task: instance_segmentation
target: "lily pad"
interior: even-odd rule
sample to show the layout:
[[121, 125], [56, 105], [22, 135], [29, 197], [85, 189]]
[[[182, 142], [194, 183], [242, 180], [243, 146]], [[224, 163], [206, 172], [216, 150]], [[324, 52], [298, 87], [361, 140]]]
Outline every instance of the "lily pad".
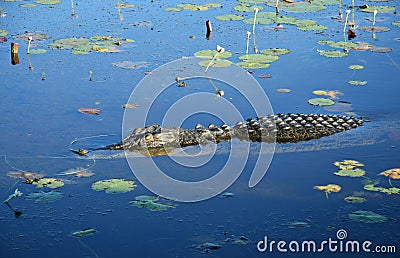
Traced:
[[400, 168], [394, 168], [392, 169], [391, 169], [384, 171], [378, 174], [381, 176], [384, 176], [388, 177], [392, 179], [400, 179]]
[[289, 93], [293, 90], [290, 89], [282, 88], [275, 90], [280, 93]]
[[314, 99], [309, 99], [308, 102], [309, 104], [319, 106], [329, 106], [335, 104], [335, 101], [332, 100], [327, 98], [312, 98]]
[[365, 202], [366, 200], [365, 198], [354, 196], [348, 196], [344, 198], [345, 201], [349, 203], [353, 203], [356, 204]]
[[47, 52], [47, 50], [45, 49], [31, 49], [30, 52], [32, 54], [43, 54]]
[[202, 50], [197, 52], [193, 55], [196, 57], [204, 59], [211, 59], [218, 53], [219, 53], [217, 57], [218, 59], [222, 59], [231, 57], [232, 55], [232, 53], [228, 51], [223, 51], [225, 52], [220, 53], [216, 50]]
[[329, 96], [331, 98], [337, 98], [338, 95], [342, 95], [343, 93], [339, 91], [328, 91], [320, 90], [316, 90], [312, 92], [313, 94], [320, 95]]
[[102, 111], [101, 109], [89, 108], [79, 108], [78, 111], [79, 112], [83, 114], [88, 114], [99, 115]]
[[337, 172], [333, 173], [336, 175], [341, 176], [356, 177], [360, 177], [365, 175], [365, 170], [357, 168], [355, 169], [342, 169]]
[[324, 110], [331, 112], [338, 113], [343, 113], [348, 112], [353, 110], [352, 104], [350, 103], [344, 102], [338, 101], [340, 102], [337, 102], [333, 105], [332, 106], [328, 106], [324, 107]]
[[84, 177], [90, 177], [94, 175], [94, 173], [89, 169], [84, 168], [80, 167], [75, 168], [69, 169], [61, 173], [57, 174], [59, 176], [67, 176], [72, 175], [79, 178]]
[[98, 231], [98, 230], [93, 228], [90, 228], [86, 229], [73, 232], [72, 235], [75, 237], [80, 237], [92, 234]]
[[392, 49], [387, 47], [376, 47], [374, 46], [369, 49], [368, 50], [372, 52], [381, 53], [387, 53], [392, 51]]
[[318, 4], [299, 3], [299, 4], [283, 6], [285, 7], [281, 8], [287, 12], [302, 12], [300, 13], [307, 12], [313, 12], [325, 10], [326, 8], [325, 6]]
[[336, 50], [317, 50], [320, 55], [323, 56], [333, 58], [338, 58], [348, 56], [348, 53], [342, 51]]
[[244, 18], [243, 16], [234, 14], [227, 14], [223, 15], [221, 15], [214, 17], [218, 20], [227, 21], [236, 21], [243, 20]]
[[20, 34], [13, 37], [16, 40], [20, 40], [29, 41], [29, 38], [33, 38], [31, 39], [37, 41], [42, 41], [51, 38], [48, 34], [44, 33], [40, 33], [36, 32], [35, 33], [29, 32], [30, 33]]
[[164, 11], [171, 12], [179, 12], [183, 10], [181, 8], [167, 7], [169, 8], [164, 8]]
[[147, 62], [143, 62], [145, 61], [139, 62], [135, 62], [129, 61], [123, 60], [125, 61], [121, 61], [113, 63], [113, 66], [125, 69], [135, 69], [146, 68], [151, 63]]
[[366, 184], [368, 185], [364, 185], [363, 189], [367, 191], [379, 192], [389, 194], [400, 194], [400, 188], [394, 187], [387, 188], [379, 186], [376, 186], [376, 184]]
[[267, 55], [284, 55], [290, 53], [290, 50], [289, 49], [279, 48], [268, 48], [270, 49], [266, 49], [260, 50], [260, 53]]
[[327, 199], [328, 198], [328, 194], [334, 192], [339, 192], [341, 190], [341, 186], [334, 184], [327, 184], [329, 185], [315, 186], [314, 185], [314, 189], [324, 191], [326, 195]]
[[243, 236], [233, 236], [233, 235], [230, 237], [225, 239], [225, 243], [226, 242], [238, 245], [242, 245], [249, 244], [251, 241], [247, 237]]
[[349, 81], [348, 80], [348, 84], [349, 84], [357, 86], [365, 86], [367, 83], [367, 81], [353, 80]]
[[353, 48], [358, 46], [358, 44], [351, 42], [340, 41], [334, 42], [336, 41], [330, 41], [322, 40], [317, 42], [320, 44], [325, 44], [331, 46], [329, 47], [338, 48]]
[[[213, 60], [212, 65], [211, 63], [210, 67], [214, 67], [218, 68], [227, 67], [232, 65], [232, 62], [228, 60], [220, 59], [215, 59], [217, 60]], [[211, 60], [202, 60], [204, 61], [200, 61], [198, 64], [201, 66], [207, 67], [210, 64]]]
[[344, 160], [342, 161], [338, 161], [334, 162], [334, 165], [338, 167], [342, 170], [347, 170], [352, 169], [357, 167], [361, 167], [365, 165], [364, 164], [356, 160]]
[[159, 202], [159, 197], [155, 196], [138, 196], [134, 198], [136, 199], [134, 200], [129, 202], [131, 205], [142, 208], [146, 208], [152, 211], [157, 211], [166, 210], [169, 208], [174, 208], [177, 206], [174, 204], [162, 202]]
[[396, 21], [392, 22], [392, 25], [396, 26], [400, 28], [400, 21]]
[[390, 31], [390, 28], [389, 27], [381, 26], [367, 26], [363, 27], [358, 28], [363, 31], [370, 32], [385, 32]]
[[92, 184], [92, 189], [98, 191], [105, 190], [107, 194], [108, 193], [113, 193], [111, 194], [120, 193], [125, 193], [133, 190], [136, 186], [133, 181], [127, 181], [124, 179], [108, 179], [106, 180], [101, 180], [96, 182]]
[[31, 193], [27, 195], [26, 194], [26, 199], [30, 200], [34, 200], [36, 203], [39, 202], [45, 202], [43, 203], [53, 202], [62, 198], [63, 196], [63, 194], [62, 193], [58, 191], [54, 191], [46, 192], [41, 191], [39, 192]]
[[273, 55], [255, 54], [247, 54], [239, 57], [239, 59], [243, 60], [244, 62], [255, 63], [268, 63], [276, 61], [279, 59], [279, 56]]
[[319, 30], [326, 30], [327, 28], [327, 26], [320, 25], [316, 24], [317, 25], [303, 26], [297, 26], [298, 29], [306, 31]]
[[27, 4], [20, 4], [19, 7], [24, 8], [32, 8], [37, 6], [37, 4], [31, 3]]
[[265, 8], [262, 6], [258, 6], [249, 4], [241, 3], [243, 4], [239, 4], [235, 6], [234, 5], [234, 10], [241, 12], [254, 12], [254, 9], [257, 8], [258, 8], [259, 11], [263, 10]]
[[42, 178], [40, 179], [31, 183], [34, 185], [36, 185], [37, 188], [47, 187], [50, 188], [58, 188], [64, 185], [64, 182], [61, 180], [54, 178]]
[[348, 68], [352, 70], [360, 70], [364, 68], [364, 66], [360, 65], [350, 65]]
[[395, 7], [387, 6], [366, 6], [368, 7], [361, 10], [364, 12], [368, 12], [373, 13], [376, 9], [378, 12], [379, 13], [389, 12], [393, 12], [395, 11]]
[[36, 0], [36, 3], [45, 5], [49, 5], [60, 4], [61, 2], [61, 0]]
[[9, 32], [3, 29], [0, 29], [0, 36], [4, 37], [5, 36], [9, 34]]
[[237, 63], [237, 65], [245, 69], [254, 69], [267, 68], [271, 65], [268, 63], [258, 63], [244, 62], [241, 62]]
[[[257, 18], [256, 20], [256, 24], [264, 25], [268, 25], [273, 23], [276, 22], [272, 19], [268, 18], [264, 18], [260, 17], [262, 18]], [[254, 24], [254, 18], [247, 18], [249, 19], [245, 19], [242, 21], [246, 24]]]
[[359, 211], [355, 211], [349, 214], [348, 217], [353, 220], [356, 221], [366, 223], [379, 223], [384, 222], [388, 219], [386, 217], [378, 214], [372, 211], [368, 211], [360, 210]]

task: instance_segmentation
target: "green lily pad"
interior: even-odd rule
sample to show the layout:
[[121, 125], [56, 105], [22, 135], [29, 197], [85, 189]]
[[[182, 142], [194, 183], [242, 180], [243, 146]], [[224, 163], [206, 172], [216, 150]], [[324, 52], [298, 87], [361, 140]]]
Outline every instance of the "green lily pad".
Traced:
[[290, 89], [282, 88], [275, 90], [280, 93], [289, 93], [293, 90]]
[[392, 22], [392, 25], [396, 26], [400, 28], [400, 21], [394, 21], [396, 22]]
[[[197, 52], [193, 55], [196, 57], [206, 59], [211, 59], [219, 52], [216, 50], [202, 50]], [[220, 59], [228, 58], [232, 56], [232, 53], [228, 51], [224, 51], [224, 52], [218, 54], [217, 58]]]
[[348, 53], [342, 51], [336, 50], [317, 50], [320, 55], [323, 56], [331, 58], [338, 58], [348, 56]]
[[277, 61], [279, 58], [279, 56], [274, 55], [256, 54], [247, 54], [239, 57], [239, 59], [243, 60], [244, 62], [255, 63], [268, 63]]
[[204, 11], [209, 10], [209, 6], [204, 5], [190, 4], [177, 4], [177, 7], [181, 8], [185, 10], [198, 11]]
[[60, 4], [61, 2], [61, 0], [36, 0], [36, 3], [45, 5], [49, 5]]
[[353, 203], [356, 204], [365, 202], [366, 200], [365, 198], [353, 196], [348, 196], [344, 198], [345, 201], [349, 203]]
[[309, 99], [308, 102], [309, 104], [319, 106], [329, 106], [335, 104], [335, 101], [332, 100], [328, 98], [312, 98], [314, 99]]
[[218, 8], [218, 7], [222, 7], [223, 6], [219, 3], [213, 2], [212, 3], [208, 3], [204, 4], [204, 6]]
[[271, 65], [268, 63], [258, 63], [244, 62], [240, 62], [236, 64], [242, 68], [247, 69], [254, 69], [267, 68]]
[[334, 162], [334, 165], [338, 167], [342, 170], [350, 170], [356, 167], [360, 167], [364, 166], [364, 164], [356, 160], [345, 160], [341, 161], [338, 161]]
[[214, 17], [218, 20], [227, 21], [234, 21], [243, 20], [244, 18], [243, 16], [234, 14], [227, 14], [223, 15], [221, 15]]
[[[268, 25], [273, 23], [276, 22], [272, 19], [268, 18], [257, 18], [256, 20], [256, 24], [264, 25]], [[242, 21], [246, 24], [254, 24], [254, 18], [247, 18], [249, 19], [245, 19]]]
[[350, 65], [348, 68], [352, 70], [359, 70], [364, 68], [364, 66], [360, 65]]
[[284, 55], [290, 53], [290, 50], [289, 49], [279, 48], [268, 48], [270, 49], [266, 49], [260, 50], [260, 53], [267, 55]]
[[155, 196], [138, 196], [134, 198], [136, 199], [134, 200], [129, 202], [131, 205], [142, 208], [146, 208], [152, 211], [157, 211], [166, 210], [169, 208], [174, 208], [177, 206], [174, 204], [162, 202], [159, 202], [159, 197]]
[[316, 24], [318, 25], [304, 26], [298, 26], [296, 27], [300, 30], [308, 31], [317, 30], [326, 30], [327, 28], [327, 26], [320, 25]]
[[50, 188], [58, 188], [64, 185], [64, 182], [61, 180], [54, 178], [42, 178], [37, 181], [32, 182], [33, 185], [36, 185], [37, 188], [47, 187]]
[[179, 12], [183, 10], [181, 8], [167, 7], [169, 8], [164, 8], [164, 11], [171, 12]]
[[287, 12], [313, 12], [325, 10], [326, 8], [325, 6], [318, 4], [311, 4], [305, 3], [307, 4], [302, 4], [290, 5], [284, 6], [282, 9]]
[[[220, 59], [215, 59], [217, 60], [213, 60], [212, 64], [209, 66], [212, 67], [221, 68], [231, 66], [232, 64], [232, 62], [228, 60]], [[208, 67], [211, 61], [212, 60], [202, 60], [204, 61], [200, 61], [198, 64], [201, 66]]]
[[31, 49], [30, 52], [32, 54], [42, 54], [47, 52], [47, 50], [45, 49]]
[[349, 214], [348, 215], [349, 218], [355, 221], [366, 223], [379, 223], [384, 222], [388, 219], [384, 216], [383, 216], [371, 211], [367, 211], [359, 210], [360, 211], [355, 211]]
[[387, 188], [378, 186], [375, 185], [377, 184], [368, 184], [363, 187], [364, 190], [378, 192], [385, 193], [390, 195], [391, 194], [400, 194], [400, 188], [394, 187]]
[[27, 195], [26, 196], [25, 198], [29, 200], [33, 200], [36, 202], [34, 203], [41, 202], [47, 203], [49, 202], [53, 202], [62, 198], [63, 196], [63, 194], [62, 193], [58, 191], [54, 191], [46, 192], [41, 191], [39, 192], [31, 193]]
[[352, 80], [347, 82], [349, 83], [348, 84], [359, 86], [363, 86], [367, 84], [367, 81]]
[[31, 3], [29, 4], [20, 4], [19, 7], [24, 8], [32, 8], [37, 6], [37, 4]]
[[93, 228], [90, 228], [86, 229], [73, 232], [72, 235], [75, 237], [80, 237], [92, 234], [98, 231], [98, 230]]
[[92, 184], [92, 189], [98, 191], [105, 190], [107, 194], [108, 193], [123, 193], [128, 192], [133, 190], [136, 186], [133, 181], [127, 181], [123, 179], [109, 179], [107, 180], [101, 180], [96, 182]]
[[3, 29], [0, 29], [0, 36], [5, 36], [9, 34], [9, 32]]
[[254, 12], [254, 9], [257, 8], [258, 8], [259, 11], [263, 10], [265, 8], [262, 6], [260, 6], [248, 4], [241, 3], [243, 4], [239, 4], [235, 6], [234, 5], [234, 10], [241, 12]]
[[333, 173], [336, 175], [341, 176], [356, 177], [360, 177], [365, 175], [365, 170], [357, 168], [355, 169], [348, 169], [338, 170], [340, 171]]
[[276, 20], [277, 23], [292, 25], [296, 25], [298, 21], [298, 18], [290, 16], [280, 16], [282, 17], [278, 17]]
[[376, 9], [378, 12], [379, 13], [389, 12], [393, 12], [395, 11], [395, 7], [387, 6], [368, 6], [368, 7], [361, 10], [364, 12], [368, 12], [373, 13]]
[[319, 41], [318, 43], [322, 44], [326, 44], [330, 46], [330, 47], [337, 48], [353, 48], [358, 46], [358, 44], [351, 42], [337, 41], [339, 42], [329, 41]]
[[13, 37], [16, 40], [20, 40], [29, 41], [30, 36], [33, 39], [31, 40], [40, 41], [45, 40], [50, 38], [51, 37], [47, 34], [43, 33], [26, 33], [24, 34], [20, 34]]

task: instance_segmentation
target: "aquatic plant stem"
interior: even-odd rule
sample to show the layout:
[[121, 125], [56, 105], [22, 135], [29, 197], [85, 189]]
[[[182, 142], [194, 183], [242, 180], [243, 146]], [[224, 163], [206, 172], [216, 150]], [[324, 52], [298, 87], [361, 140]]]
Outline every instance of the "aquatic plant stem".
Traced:
[[377, 10], [374, 10], [373, 15], [373, 22], [372, 26], [375, 26], [376, 20], [376, 16], [378, 12]]
[[71, 9], [72, 7], [71, 15], [72, 17], [76, 17], [75, 11], [74, 8], [74, 0], [71, 0]]
[[247, 44], [246, 45], [246, 54], [248, 54], [249, 45], [250, 37], [251, 34], [248, 30], [246, 34], [247, 35], [246, 40]]
[[279, 0], [276, 0], [276, 4], [275, 7], [276, 11], [276, 15], [279, 15]]
[[28, 38], [28, 43], [27, 54], [30, 54], [30, 49], [32, 38], [30, 35]]
[[254, 36], [255, 33], [255, 28], [257, 16], [257, 14], [259, 10], [258, 8], [254, 8], [254, 14], [253, 25], [252, 32]]
[[80, 239], [81, 238], [77, 238], [79, 243], [88, 250], [97, 258], [99, 257], [95, 251], [87, 245], [83, 243]]
[[346, 33], [346, 29], [348, 22], [348, 17], [351, 11], [349, 10], [346, 11], [346, 16], [344, 25], [343, 29], [343, 33]]
[[352, 21], [351, 26], [355, 26], [355, 10], [354, 12], [355, 8], [355, 2], [356, 1], [352, 0], [352, 11], [353, 9], [352, 16]]
[[209, 68], [212, 64], [220, 52], [218, 51], [213, 57], [207, 66], [205, 70], [206, 75]]

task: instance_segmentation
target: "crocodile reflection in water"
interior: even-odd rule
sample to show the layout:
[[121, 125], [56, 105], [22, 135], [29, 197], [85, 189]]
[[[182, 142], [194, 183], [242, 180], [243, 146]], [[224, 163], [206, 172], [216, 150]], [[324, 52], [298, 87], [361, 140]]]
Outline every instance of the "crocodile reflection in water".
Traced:
[[[167, 155], [175, 149], [189, 146], [204, 145], [210, 142], [218, 143], [222, 141], [228, 141], [235, 138], [242, 140], [257, 142], [278, 143], [282, 144], [289, 143], [294, 143], [316, 139], [349, 130], [357, 127], [363, 125], [363, 120], [355, 117], [331, 115], [319, 114], [283, 114], [260, 116], [250, 119], [245, 122], [239, 122], [234, 126], [223, 125], [218, 127], [212, 124], [205, 128], [198, 124], [195, 129], [169, 128], [164, 128], [157, 124], [155, 124], [142, 128], [138, 128], [121, 141], [104, 147], [91, 150], [122, 150], [139, 153], [149, 156]], [[78, 150], [78, 154], [86, 154], [85, 150]]]

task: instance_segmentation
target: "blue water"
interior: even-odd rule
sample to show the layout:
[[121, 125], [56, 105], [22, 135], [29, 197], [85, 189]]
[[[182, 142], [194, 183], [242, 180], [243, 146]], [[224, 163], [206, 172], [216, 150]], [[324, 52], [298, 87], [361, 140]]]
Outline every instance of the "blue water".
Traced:
[[[164, 12], [163, 7], [174, 7], [179, 1], [130, 1], [136, 8], [117, 10], [115, 1], [75, 1], [76, 18], [71, 16], [71, 2], [65, 0], [54, 8], [42, 5], [32, 8], [19, 8], [20, 2], [1, 2], [0, 6], [8, 13], [0, 19], [0, 28], [10, 32], [7, 43], [0, 43], [1, 118], [0, 129], [0, 198], [5, 199], [17, 188], [25, 194], [21, 197], [12, 199], [9, 203], [23, 214], [17, 219], [6, 205], [0, 205], [0, 257], [198, 257], [306, 256], [302, 253], [259, 253], [256, 244], [266, 236], [271, 240], [297, 241], [310, 240], [321, 242], [330, 238], [335, 239], [338, 229], [346, 229], [349, 240], [371, 241], [374, 245], [395, 245], [397, 254], [385, 254], [384, 257], [397, 257], [400, 251], [399, 214], [399, 196], [363, 191], [362, 179], [334, 176], [334, 161], [354, 159], [364, 163], [367, 177], [378, 178], [377, 174], [387, 169], [399, 167], [400, 142], [389, 135], [399, 128], [395, 120], [389, 128], [385, 122], [379, 127], [385, 141], [373, 145], [344, 147], [325, 150], [275, 154], [266, 175], [256, 187], [248, 188], [248, 182], [256, 156], [251, 155], [241, 176], [227, 191], [236, 194], [230, 198], [217, 197], [204, 201], [192, 203], [177, 203], [177, 208], [157, 212], [131, 206], [129, 202], [139, 195], [153, 195], [135, 177], [125, 159], [81, 159], [69, 151], [72, 140], [105, 134], [115, 134], [113, 140], [120, 138], [124, 110], [120, 106], [126, 103], [133, 89], [147, 73], [164, 64], [204, 49], [215, 49], [218, 43], [232, 53], [231, 62], [239, 62], [238, 56], [244, 54], [246, 45], [246, 31], [251, 31], [251, 26], [239, 21], [231, 22], [217, 21], [214, 16], [228, 13], [239, 14], [232, 8], [238, 1], [219, 1], [224, 7], [202, 11]], [[304, 19], [314, 19], [329, 28], [322, 34], [298, 30], [293, 26], [285, 25], [285, 30], [277, 32], [267, 29], [276, 25], [256, 25], [257, 48], [287, 48], [292, 51], [266, 69], [250, 69], [268, 96], [275, 113], [330, 113], [322, 108], [307, 104], [307, 99], [318, 97], [311, 92], [318, 89], [342, 91], [340, 100], [351, 101], [355, 114], [377, 121], [385, 113], [398, 119], [400, 29], [390, 23], [400, 19], [396, 13], [378, 13], [378, 25], [390, 27], [391, 31], [377, 34], [378, 40], [372, 40], [370, 33], [357, 30], [357, 37], [352, 41], [364, 41], [377, 46], [393, 48], [391, 52], [350, 51], [348, 58], [332, 59], [318, 55], [317, 49], [329, 49], [324, 45], [318, 45], [317, 40], [343, 41], [342, 23], [332, 19], [338, 12], [338, 6], [328, 6], [326, 11], [311, 13], [281, 13]], [[35, 203], [23, 197], [38, 190], [32, 185], [6, 175], [10, 171], [19, 170], [45, 174], [48, 178], [73, 167], [89, 167], [96, 175], [88, 178], [66, 177], [66, 184], [59, 189], [65, 197], [52, 203]], [[95, 35], [110, 35], [134, 39], [135, 43], [122, 45], [120, 53], [102, 53], [92, 52], [87, 55], [74, 55], [68, 50], [51, 50], [47, 46], [52, 40], [69, 37], [89, 37]], [[157, 163], [170, 169], [169, 173], [177, 178], [188, 180], [204, 179], [214, 174], [226, 162], [227, 154], [217, 154], [208, 165], [196, 170], [172, 164], [168, 157], [154, 157]], [[215, 93], [214, 89], [203, 81], [190, 80], [188, 87], [181, 88], [171, 85], [155, 106], [149, 121], [158, 123], [164, 109], [183, 96], [198, 92]], [[96, 181], [111, 178], [122, 178], [135, 181], [138, 185], [134, 191], [114, 195], [93, 191], [90, 186]], [[28, 70], [27, 42], [12, 39], [16, 35], [26, 32], [40, 32], [49, 34], [51, 39], [34, 43], [33, 48], [48, 48], [48, 53], [29, 56], [34, 70]], [[351, 221], [347, 215], [355, 210], [370, 210], [389, 218], [385, 223], [364, 223]], [[255, 115], [239, 94], [220, 83], [218, 87], [225, 90], [225, 97], [240, 108], [245, 117]], [[196, 124], [222, 123], [219, 119], [208, 114], [198, 114], [184, 121], [183, 127], [192, 128]], [[131, 70], [115, 67], [111, 64], [122, 60], [150, 62], [149, 67]], [[340, 193], [331, 193], [328, 200], [323, 192], [314, 190], [313, 185], [338, 184], [342, 186]], [[19, 65], [10, 65], [10, 42], [20, 42]], [[356, 23], [368, 27], [371, 15], [358, 10], [355, 15]], [[348, 204], [342, 198], [353, 194], [365, 197], [367, 202], [360, 204]], [[244, 236], [251, 241], [243, 246], [224, 241], [231, 236]], [[77, 239], [72, 233], [87, 228], [96, 228], [99, 232]], [[83, 115], [76, 111], [82, 107], [103, 109], [100, 115]], [[198, 246], [204, 242], [218, 243], [223, 248], [206, 252]], [[205, 40], [205, 22], [210, 18], [215, 29], [210, 40]], [[346, 83], [350, 80], [367, 80], [367, 86], [353, 86]], [[340, 253], [347, 257], [368, 257], [374, 254], [356, 253]], [[353, 64], [363, 64], [365, 68], [356, 72], [347, 68]], [[308, 226], [293, 228], [288, 226], [292, 222], [305, 222]], [[399, 1], [372, 3], [399, 7]], [[292, 93], [277, 93], [278, 88], [290, 88]], [[142, 21], [151, 21], [150, 26], [133, 26]], [[272, 74], [270, 79], [257, 78], [262, 73]], [[328, 257], [337, 257], [339, 253], [325, 252]], [[381, 178], [381, 185], [388, 186], [386, 178]], [[93, 80], [89, 82], [89, 71], [93, 71]], [[361, 0], [357, 5], [372, 4]], [[392, 180], [393, 185], [399, 187], [399, 182]]]

